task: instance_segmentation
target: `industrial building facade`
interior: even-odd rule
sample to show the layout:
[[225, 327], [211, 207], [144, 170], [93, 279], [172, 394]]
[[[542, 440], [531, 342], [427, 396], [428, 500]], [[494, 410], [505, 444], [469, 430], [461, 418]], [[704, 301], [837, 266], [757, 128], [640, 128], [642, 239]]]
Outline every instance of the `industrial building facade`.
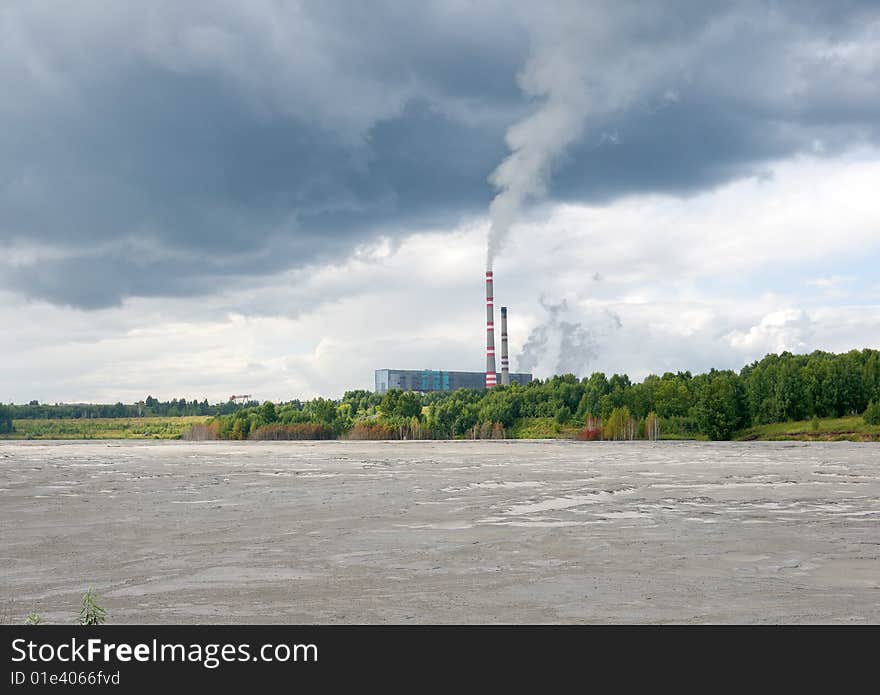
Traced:
[[[381, 395], [391, 389], [422, 392], [443, 391], [451, 391], [463, 388], [472, 389], [486, 389], [486, 372], [467, 372], [424, 370], [410, 370], [380, 369], [375, 371], [375, 391]], [[524, 373], [510, 373], [510, 382], [524, 385], [532, 381], [532, 375]]]

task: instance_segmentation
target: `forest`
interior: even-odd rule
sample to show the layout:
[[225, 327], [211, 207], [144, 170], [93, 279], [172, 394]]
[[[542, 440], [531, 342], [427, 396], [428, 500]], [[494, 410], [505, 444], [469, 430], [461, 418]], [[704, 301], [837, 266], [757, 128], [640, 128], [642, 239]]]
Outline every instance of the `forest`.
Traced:
[[[12, 419], [36, 420], [114, 418], [169, 417], [228, 414], [242, 409], [259, 405], [258, 401], [240, 403], [229, 401], [210, 405], [207, 399], [200, 400], [183, 398], [161, 401], [149, 395], [145, 399], [132, 404], [124, 404], [120, 402], [113, 404], [101, 404], [83, 403], [69, 404], [63, 403], [47, 404], [32, 400], [28, 404], [4, 406], [0, 403], [0, 408], [5, 407]], [[4, 411], [0, 410], [0, 429]]]
[[[209, 404], [207, 400], [174, 399], [162, 402], [150, 396], [135, 404], [55, 404], [0, 405], [0, 434], [13, 432], [15, 420], [95, 419], [134, 418], [133, 433], [143, 429], [143, 418], [158, 417], [204, 416], [182, 435], [189, 439], [273, 440], [294, 439], [407, 439], [567, 437], [581, 439], [697, 439], [728, 440], [755, 426], [810, 420], [817, 431], [819, 421], [857, 416], [867, 425], [880, 426], [880, 351], [867, 349], [838, 354], [817, 351], [807, 355], [771, 354], [737, 371], [715, 370], [693, 376], [689, 371], [652, 375], [635, 384], [627, 375], [595, 373], [583, 378], [570, 374], [488, 390], [465, 390], [425, 393], [393, 391], [381, 395], [365, 390], [347, 391], [341, 399], [292, 400], [284, 403], [261, 402]], [[58, 430], [49, 425], [41, 427], [51, 433]]]
[[426, 393], [391, 391], [381, 396], [366, 390], [348, 391], [341, 400], [319, 399], [278, 404], [268, 402], [214, 418], [193, 437], [229, 439], [326, 439], [342, 437], [356, 439], [489, 438], [565, 435], [580, 439], [697, 438], [725, 441], [751, 426], [794, 421], [861, 416], [868, 425], [880, 425], [880, 351], [866, 350], [835, 354], [817, 351], [808, 355], [772, 354], [737, 371], [713, 370], [699, 375], [683, 372], [652, 375], [634, 384], [627, 375], [595, 373], [583, 378], [568, 374], [531, 382], [526, 386], [496, 387], [489, 391], [473, 390]]

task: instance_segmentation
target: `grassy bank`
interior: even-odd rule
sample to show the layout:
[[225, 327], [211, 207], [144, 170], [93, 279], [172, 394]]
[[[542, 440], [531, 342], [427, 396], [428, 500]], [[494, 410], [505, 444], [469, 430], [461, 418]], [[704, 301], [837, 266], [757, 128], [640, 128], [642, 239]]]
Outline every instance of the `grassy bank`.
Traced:
[[880, 426], [867, 425], [861, 415], [841, 418], [825, 419], [819, 420], [816, 430], [812, 420], [771, 424], [752, 427], [738, 433], [735, 439], [744, 441], [759, 440], [772, 441], [791, 440], [814, 441], [880, 441]]
[[75, 419], [17, 419], [12, 422], [15, 430], [12, 434], [0, 435], [0, 439], [179, 439], [194, 424], [206, 422], [210, 416], [182, 416], [177, 417], [105, 418]]
[[[814, 441], [880, 441], [880, 426], [867, 425], [861, 415], [819, 420], [818, 429], [814, 430], [813, 420], [769, 424], [752, 427], [737, 433], [734, 439], [740, 441], [780, 441], [791, 440]], [[575, 439], [582, 426], [560, 425], [552, 418], [546, 418], [524, 418], [517, 421], [507, 432], [508, 438], [523, 439]], [[661, 432], [661, 440], [692, 440], [705, 441], [709, 439], [704, 434], [684, 435]]]
[[[208, 423], [210, 416], [66, 419], [14, 419], [15, 433], [0, 435], [0, 439], [179, 439], [194, 425]], [[734, 439], [741, 441], [768, 441], [791, 440], [814, 441], [880, 441], [880, 426], [867, 425], [860, 415], [842, 418], [820, 420], [817, 430], [811, 420], [755, 426], [737, 433]], [[554, 418], [546, 417], [520, 418], [505, 434], [510, 439], [575, 439], [582, 426], [573, 424], [560, 425]], [[687, 439], [692, 437], [661, 433], [661, 439]], [[705, 435], [698, 435], [696, 439], [705, 439]]]

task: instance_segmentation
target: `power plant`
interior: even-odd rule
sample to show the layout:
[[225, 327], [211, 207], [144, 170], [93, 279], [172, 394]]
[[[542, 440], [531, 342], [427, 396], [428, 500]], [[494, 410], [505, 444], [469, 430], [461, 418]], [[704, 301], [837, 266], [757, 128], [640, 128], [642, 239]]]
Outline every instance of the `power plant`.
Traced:
[[515, 383], [526, 386], [532, 379], [532, 373], [511, 373], [509, 369], [507, 313], [507, 307], [501, 306], [501, 373], [499, 382], [495, 359], [493, 271], [489, 270], [486, 274], [486, 372], [474, 372], [433, 370], [379, 369], [375, 370], [375, 391], [381, 394], [393, 389], [421, 392], [452, 391], [463, 388], [472, 389], [489, 389], [499, 384], [505, 386]]

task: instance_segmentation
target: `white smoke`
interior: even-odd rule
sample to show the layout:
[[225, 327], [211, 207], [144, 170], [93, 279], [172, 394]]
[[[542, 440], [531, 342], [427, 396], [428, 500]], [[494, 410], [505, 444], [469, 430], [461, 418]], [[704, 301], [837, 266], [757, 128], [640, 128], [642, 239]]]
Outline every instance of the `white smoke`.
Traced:
[[588, 103], [584, 61], [578, 58], [583, 37], [576, 22], [567, 21], [572, 6], [563, 3], [548, 9], [551, 19], [545, 30], [533, 39], [532, 52], [518, 79], [520, 87], [527, 96], [543, 100], [538, 111], [508, 129], [506, 141], [511, 153], [490, 175], [489, 180], [499, 191], [490, 206], [490, 225], [487, 248], [487, 269], [491, 270], [495, 259], [525, 202], [543, 197], [546, 193], [547, 182], [553, 165], [570, 144], [582, 136]]
[[[656, 26], [669, 20], [670, 10], [665, 3], [623, 2], [619, 0], [549, 0], [538, 3], [525, 3], [520, 11], [530, 34], [530, 55], [518, 77], [519, 89], [538, 104], [536, 112], [509, 128], [505, 138], [511, 153], [488, 178], [498, 191], [491, 204], [487, 251], [487, 269], [491, 269], [523, 205], [544, 197], [552, 170], [569, 146], [583, 138], [589, 119], [599, 122], [644, 98], [670, 104], [683, 98], [678, 90], [672, 88], [699, 54], [700, 42], [695, 39], [703, 24], [681, 25], [679, 31], [657, 36]], [[621, 144], [626, 135], [613, 130], [598, 135], [597, 146]], [[609, 61], [609, 56], [620, 54], [620, 45], [627, 45], [625, 57]]]
[[517, 360], [517, 372], [533, 372], [540, 365], [556, 374], [570, 373], [581, 377], [586, 375], [587, 366], [598, 358], [601, 337], [611, 331], [618, 330], [622, 324], [619, 316], [609, 310], [604, 311], [601, 316], [592, 317], [589, 328], [573, 318], [567, 301], [563, 299], [558, 303], [547, 302], [542, 295], [539, 301], [547, 315], [544, 321], [532, 330]]

